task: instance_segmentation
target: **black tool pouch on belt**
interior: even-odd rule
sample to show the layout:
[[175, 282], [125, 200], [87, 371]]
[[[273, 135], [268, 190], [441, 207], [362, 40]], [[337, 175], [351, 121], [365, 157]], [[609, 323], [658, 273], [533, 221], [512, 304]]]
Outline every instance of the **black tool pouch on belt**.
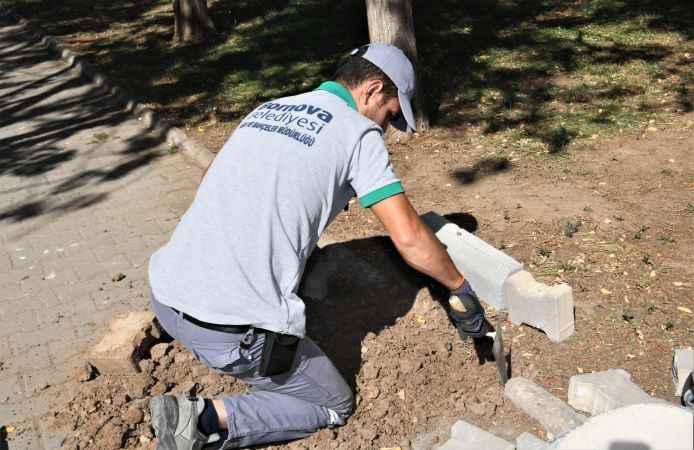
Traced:
[[265, 331], [265, 337], [259, 371], [259, 375], [265, 377], [269, 377], [282, 374], [288, 372], [292, 366], [299, 342], [299, 338], [295, 336], [279, 334], [274, 332]]

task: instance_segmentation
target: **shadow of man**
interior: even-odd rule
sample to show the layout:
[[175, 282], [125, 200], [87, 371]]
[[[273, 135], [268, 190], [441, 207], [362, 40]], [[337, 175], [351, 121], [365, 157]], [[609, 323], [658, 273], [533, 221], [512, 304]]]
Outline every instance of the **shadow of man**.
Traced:
[[[332, 244], [316, 250], [307, 264], [306, 277], [310, 277], [312, 272], [317, 272], [327, 286], [324, 300], [313, 300], [306, 297], [307, 332], [330, 357], [349, 385], [354, 391], [357, 385], [357, 376], [362, 365], [362, 348], [367, 336], [379, 334], [393, 326], [412, 309], [419, 290], [427, 288], [432, 298], [447, 310], [448, 291], [435, 281], [411, 268], [405, 263], [388, 237], [380, 236]], [[476, 230], [478, 221], [472, 216], [463, 212], [445, 216], [449, 220], [471, 232]]]

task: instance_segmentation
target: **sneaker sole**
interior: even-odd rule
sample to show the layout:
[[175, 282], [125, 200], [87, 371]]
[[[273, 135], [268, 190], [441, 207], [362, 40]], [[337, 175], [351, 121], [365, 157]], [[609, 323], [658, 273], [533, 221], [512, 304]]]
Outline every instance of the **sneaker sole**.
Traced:
[[157, 441], [156, 450], [177, 450], [177, 446], [175, 438], [175, 428], [178, 421], [178, 406], [175, 398], [168, 396], [158, 396], [150, 400], [149, 406], [150, 406], [151, 419]]

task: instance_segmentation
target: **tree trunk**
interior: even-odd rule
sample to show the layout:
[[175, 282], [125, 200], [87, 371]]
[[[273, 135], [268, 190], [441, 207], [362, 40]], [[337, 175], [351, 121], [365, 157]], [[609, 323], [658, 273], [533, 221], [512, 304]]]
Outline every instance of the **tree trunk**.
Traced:
[[207, 5], [206, 0], [173, 0], [173, 4], [175, 19], [175, 28], [174, 39], [178, 42], [197, 42], [205, 40], [207, 37], [215, 33], [215, 26], [208, 14]]
[[416, 126], [418, 132], [428, 131], [430, 127], [423, 86], [418, 65], [417, 51], [412, 10], [412, 0], [366, 0], [367, 14], [370, 41], [392, 44], [402, 49], [414, 65], [417, 77], [414, 102]]

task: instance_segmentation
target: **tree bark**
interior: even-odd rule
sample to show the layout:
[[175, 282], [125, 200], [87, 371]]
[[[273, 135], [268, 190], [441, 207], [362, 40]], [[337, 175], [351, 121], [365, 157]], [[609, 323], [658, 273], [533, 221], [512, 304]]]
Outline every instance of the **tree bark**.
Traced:
[[197, 42], [205, 40], [206, 38], [215, 33], [215, 26], [208, 13], [206, 0], [173, 0], [173, 4], [175, 19], [175, 25], [174, 40], [178, 42]]
[[414, 65], [417, 78], [414, 101], [416, 126], [418, 132], [428, 131], [430, 127], [428, 113], [425, 100], [425, 92], [418, 67], [417, 49], [412, 11], [412, 0], [366, 0], [367, 14], [370, 41], [392, 44], [402, 49]]

